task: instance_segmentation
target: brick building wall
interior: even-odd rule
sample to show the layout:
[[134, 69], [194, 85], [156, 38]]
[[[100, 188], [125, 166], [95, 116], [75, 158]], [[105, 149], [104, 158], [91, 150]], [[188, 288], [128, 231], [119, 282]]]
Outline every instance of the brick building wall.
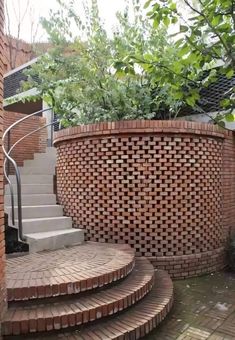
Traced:
[[4, 74], [26, 63], [36, 57], [35, 53], [33, 51], [32, 45], [22, 40], [12, 37], [5, 36], [3, 42], [4, 40], [4, 61], [3, 59], [4, 67], [4, 71], [3, 75]]
[[[5, 251], [4, 230], [4, 222], [3, 191], [3, 174], [2, 169], [3, 161], [3, 157], [1, 145], [0, 146], [0, 322], [1, 320], [5, 309], [6, 292], [4, 283], [5, 281]], [[3, 109], [2, 105], [3, 95], [3, 22], [4, 18], [3, 5], [3, 0], [0, 0], [0, 135], [0, 145], [2, 140], [3, 122]], [[1, 322], [0, 323], [0, 339], [1, 337]]]
[[234, 218], [235, 184], [233, 172], [234, 168], [234, 146], [232, 134], [207, 124], [178, 121], [125, 121], [127, 122], [107, 123], [71, 128], [58, 132], [55, 137], [55, 144], [58, 150], [57, 183], [59, 201], [64, 207], [66, 215], [72, 216], [74, 225], [86, 229], [86, 239], [90, 241], [127, 243], [134, 247], [138, 256], [147, 256], [156, 267], [168, 270], [173, 277], [192, 276], [222, 268], [225, 264], [225, 248], [230, 232], [234, 227]]
[[[33, 159], [34, 153], [44, 152], [47, 145], [47, 129], [45, 128], [28, 137], [21, 142], [16, 147], [12, 153], [13, 157], [16, 161], [19, 167], [23, 165], [23, 161], [29, 159]], [[36, 116], [35, 117], [31, 117], [21, 123], [11, 131], [11, 146], [18, 140], [25, 135], [41, 127], [46, 124], [45, 118]], [[26, 116], [20, 113], [5, 111], [4, 110], [3, 119], [4, 130], [15, 122]]]

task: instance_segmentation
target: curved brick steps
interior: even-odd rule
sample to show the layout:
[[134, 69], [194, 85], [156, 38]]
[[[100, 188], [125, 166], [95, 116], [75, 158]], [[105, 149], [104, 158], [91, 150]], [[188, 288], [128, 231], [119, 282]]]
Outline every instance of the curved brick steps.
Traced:
[[133, 250], [129, 247], [125, 245], [101, 244], [89, 242], [78, 247], [74, 247], [57, 250], [31, 254], [21, 257], [13, 258], [7, 260], [7, 290], [9, 302], [52, 297], [79, 293], [110, 284], [127, 276], [133, 269], [135, 262], [135, 255]]
[[23, 307], [15, 306], [9, 309], [3, 323], [3, 335], [15, 335], [64, 329], [70, 327], [75, 326], [99, 319], [119, 312], [131, 306], [143, 298], [152, 288], [154, 280], [154, 270], [152, 265], [144, 258], [140, 258], [136, 260], [136, 265], [131, 274], [124, 280], [111, 287], [102, 291], [86, 294], [84, 297], [79, 294], [75, 296], [69, 296], [69, 298], [61, 301], [57, 297], [55, 302], [51, 299], [43, 302], [43, 305], [39, 304], [35, 304], [35, 302], [27, 303]]
[[29, 336], [8, 336], [3, 338], [10, 340], [19, 340], [23, 339], [34, 340], [82, 340], [136, 340], [146, 335], [154, 329], [166, 316], [172, 307], [173, 301], [173, 284], [168, 274], [165, 271], [159, 270], [155, 273], [155, 282], [151, 292], [135, 305], [124, 311], [118, 314], [95, 323], [88, 324], [79, 328], [64, 332], [59, 331], [55, 333], [42, 333]]

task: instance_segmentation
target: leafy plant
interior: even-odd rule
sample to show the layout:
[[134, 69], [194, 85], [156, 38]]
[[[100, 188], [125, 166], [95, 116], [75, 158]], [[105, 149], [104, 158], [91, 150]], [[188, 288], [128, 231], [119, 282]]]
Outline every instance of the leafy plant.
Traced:
[[[173, 36], [177, 50], [175, 59], [169, 63], [152, 53], [142, 57], [142, 58], [130, 56], [129, 63], [136, 63], [142, 66], [144, 65], [147, 72], [153, 77], [160, 87], [167, 90], [168, 94], [173, 101], [178, 100], [192, 107], [201, 113], [205, 113], [203, 108], [205, 104], [200, 96], [201, 90], [216, 82], [221, 75], [226, 76], [230, 81], [230, 88], [223, 93], [219, 111], [215, 120], [220, 123], [224, 118], [230, 121], [234, 121], [235, 93], [235, 89], [233, 80], [235, 67], [235, 4], [234, 0], [200, 0], [196, 2], [189, 0], [183, 0], [176, 2], [173, 0], [148, 0], [145, 5], [148, 10], [148, 14], [149, 20], [153, 20], [153, 27], [157, 30], [163, 27], [168, 29], [173, 26], [177, 31]], [[156, 72], [159, 68], [164, 70], [164, 77], [155, 76]], [[179, 7], [179, 3], [184, 6], [184, 11]], [[188, 15], [181, 14], [188, 12]]]
[[[133, 0], [132, 5], [127, 5], [124, 13], [117, 13], [118, 23], [111, 36], [106, 33], [99, 15], [97, 1], [93, 0], [91, 7], [85, 5], [85, 19], [74, 10], [74, 2], [70, 1], [68, 5], [60, 0], [61, 7], [59, 11], [50, 13], [50, 18], [41, 20], [43, 25], [54, 48], [45, 55], [28, 71], [29, 81], [23, 85], [25, 90], [34, 87], [38, 90], [38, 96], [43, 98], [49, 105], [53, 106], [61, 121], [64, 126], [89, 123], [93, 122], [129, 119], [150, 119], [154, 117], [165, 118], [172, 114], [176, 115], [181, 104], [181, 100], [170, 97], [167, 86], [163, 87], [157, 84], [158, 80], [165, 76], [165, 70], [160, 68], [153, 73], [149, 72], [149, 67], [147, 63], [137, 67], [130, 60], [130, 56], [140, 59], [148, 60], [148, 56], [154, 56], [164, 60], [167, 65], [171, 64], [176, 56], [176, 50], [168, 39], [165, 28], [160, 28], [156, 31], [151, 22], [147, 22], [143, 14], [143, 9], [137, 0]], [[34, 81], [37, 75], [40, 79], [40, 83]]]

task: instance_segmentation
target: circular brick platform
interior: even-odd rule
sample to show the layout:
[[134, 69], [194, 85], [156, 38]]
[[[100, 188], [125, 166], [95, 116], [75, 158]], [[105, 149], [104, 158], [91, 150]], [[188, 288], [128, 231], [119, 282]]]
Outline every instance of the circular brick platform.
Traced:
[[173, 302], [173, 286], [172, 281], [167, 273], [161, 270], [155, 271], [149, 260], [143, 257], [135, 258], [134, 250], [126, 245], [117, 245], [89, 243], [64, 249], [33, 254], [7, 260], [7, 284], [9, 305], [2, 324], [2, 331], [3, 339], [10, 340], [31, 339], [87, 339], [92, 340], [107, 339], [138, 339], [147, 334], [161, 322], [170, 310]]
[[40, 304], [34, 300], [29, 302], [27, 301], [23, 304], [15, 304], [9, 308], [4, 319], [3, 330], [3, 335], [16, 335], [57, 330], [63, 329], [76, 326], [97, 320], [106, 316], [115, 314], [130, 307], [145, 297], [152, 289], [154, 281], [154, 267], [144, 258], [137, 258], [135, 267], [130, 275], [126, 278], [106, 289], [92, 292], [81, 297], [80, 294], [68, 296], [59, 301], [59, 298], [44, 299]]
[[55, 251], [51, 251], [27, 255], [22, 257], [13, 258], [7, 260], [7, 270], [6, 274], [7, 282], [8, 301], [15, 301], [49, 297], [63, 295], [73, 294], [103, 286], [116, 281], [126, 276], [132, 271], [134, 264], [134, 251], [125, 245], [105, 245], [94, 243], [88, 243], [83, 245]]
[[[59, 339], [68, 340], [114, 340], [127, 339], [125, 340], [140, 339], [149, 333], [163, 321], [171, 309], [173, 302], [173, 285], [169, 275], [165, 272], [160, 270], [156, 271], [155, 278], [156, 283], [150, 293], [145, 297], [136, 305], [124, 311], [119, 315], [114, 315], [110, 318], [101, 320], [97, 323], [92, 323], [86, 327], [73, 330], [68, 330], [62, 333], [58, 330], [57, 334], [47, 332], [42, 334], [35, 333], [32, 337], [27, 337], [28, 340], [55, 340]], [[11, 337], [6, 337], [7, 340], [21, 340], [25, 339], [25, 336], [15, 336]]]

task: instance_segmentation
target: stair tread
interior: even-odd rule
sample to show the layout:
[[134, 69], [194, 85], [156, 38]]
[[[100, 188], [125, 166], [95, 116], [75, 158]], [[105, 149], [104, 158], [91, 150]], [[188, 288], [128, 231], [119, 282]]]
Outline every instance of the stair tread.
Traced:
[[71, 217], [63, 216], [56, 216], [54, 217], [45, 217], [35, 218], [23, 219], [22, 222], [27, 222], [38, 221], [38, 222], [42, 221], [42, 222], [46, 220], [52, 220], [50, 221], [56, 220], [71, 219]]
[[[24, 187], [22, 186], [26, 187], [30, 187], [33, 186], [37, 187], [41, 187], [42, 185], [49, 186], [53, 185], [53, 181], [52, 179], [52, 183], [22, 183], [21, 186]], [[16, 187], [17, 186], [16, 183], [13, 183], [13, 187]], [[9, 184], [6, 184], [7, 187]]]
[[[59, 334], [59, 337], [68, 340], [97, 339], [97, 334], [103, 334], [102, 340], [111, 339], [109, 340], [119, 339], [120, 336], [128, 335], [128, 339], [132, 339], [133, 334], [135, 334], [135, 339], [142, 337], [150, 332], [162, 321], [170, 310], [173, 303], [173, 284], [168, 274], [164, 271], [158, 270], [155, 275], [155, 283], [150, 293], [136, 305], [125, 311], [119, 316], [110, 318], [112, 319], [102, 321], [96, 325], [92, 325], [85, 329], [80, 331], [74, 331], [69, 334], [64, 333], [64, 335]], [[58, 335], [53, 335], [39, 338], [42, 339], [58, 339]], [[109, 335], [106, 334], [108, 330]], [[39, 339], [35, 337], [34, 340]]]
[[[55, 196], [55, 194], [51, 193], [46, 193], [42, 194], [38, 193], [40, 194], [22, 194], [22, 198], [24, 196], [28, 196], [26, 197], [31, 196], [49, 196], [47, 195], [51, 196]], [[10, 196], [10, 194], [5, 194], [5, 196]], [[17, 195], [14, 195], [14, 197], [17, 197]]]
[[[11, 307], [6, 314], [5, 320], [3, 326], [5, 325], [5, 335], [7, 326], [11, 327], [15, 323], [28, 323], [29, 331], [30, 329], [29, 325], [35, 310], [38, 315], [44, 315], [44, 319], [45, 323], [51, 322], [53, 328], [56, 329], [70, 327], [69, 323], [62, 322], [62, 316], [65, 315], [76, 318], [78, 315], [76, 325], [93, 321], [99, 318], [116, 313], [129, 307], [144, 297], [152, 288], [154, 275], [154, 269], [147, 259], [141, 258], [143, 259], [137, 259], [135, 268], [129, 276], [125, 280], [118, 283], [114, 286], [99, 292], [92, 292], [88, 295], [84, 296], [75, 296], [55, 302], [49, 300], [44, 302], [44, 305], [32, 303], [29, 305], [20, 307], [18, 306]], [[41, 331], [44, 329], [37, 329], [37, 331]], [[19, 324], [19, 331], [22, 324]], [[85, 316], [89, 313], [89, 317]], [[31, 332], [36, 330], [31, 329]], [[34, 320], [38, 318], [33, 317]]]
[[38, 253], [33, 253], [22, 257], [7, 260], [7, 271], [6, 280], [8, 296], [8, 301], [18, 301], [73, 294], [83, 291], [87, 291], [97, 287], [102, 287], [127, 276], [132, 270], [135, 261], [134, 250], [125, 245], [118, 245], [108, 244], [106, 245], [90, 242], [76, 246], [50, 251], [45, 251]]
[[[151, 291], [140, 301], [136, 304], [118, 314], [102, 320], [98, 323], [92, 324], [73, 330], [56, 331], [52, 333], [47, 332], [41, 334], [37, 333], [27, 339], [32, 340], [40, 340], [38, 339], [53, 340], [59, 339], [68, 340], [101, 340], [138, 339], [146, 335], [150, 332], [164, 319], [171, 308], [173, 303], [173, 284], [169, 276], [165, 271], [157, 270], [155, 273], [155, 282]], [[51, 330], [49, 322], [45, 327], [45, 331], [49, 328]]]
[[84, 229], [76, 229], [71, 227], [70, 229], [65, 229], [50, 231], [35, 233], [29, 233], [25, 234], [25, 236], [30, 238], [39, 239], [48, 238], [48, 237], [60, 235], [74, 233], [82, 231], [84, 231]]
[[[56, 204], [48, 205], [49, 204], [45, 205], [25, 205], [21, 207], [24, 208], [49, 208], [58, 207], [62, 207], [62, 205]], [[11, 209], [11, 206], [5, 206], [5, 208], [10, 209]]]

